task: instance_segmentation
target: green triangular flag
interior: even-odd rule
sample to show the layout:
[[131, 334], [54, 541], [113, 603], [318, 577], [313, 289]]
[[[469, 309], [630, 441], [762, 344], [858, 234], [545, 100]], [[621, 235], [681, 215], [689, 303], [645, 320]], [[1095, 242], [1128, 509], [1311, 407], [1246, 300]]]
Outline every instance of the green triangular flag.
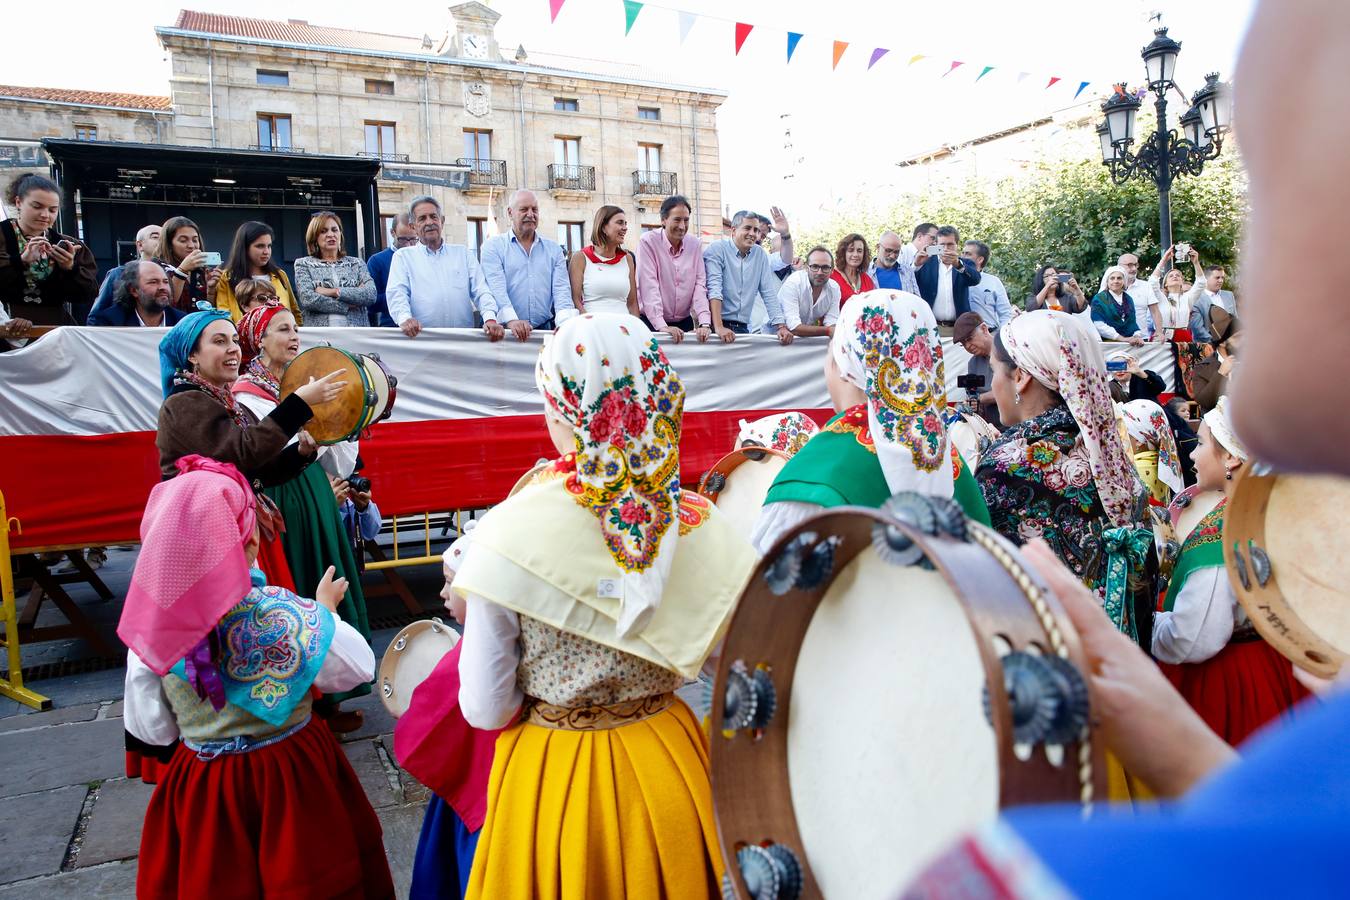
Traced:
[[978, 77], [977, 76], [976, 83], [980, 80], [991, 71], [996, 67], [992, 66], [985, 66]]
[[635, 0], [624, 0], [624, 6], [626, 18], [625, 36], [627, 36], [633, 26], [638, 15], [643, 8], [644, 4]]

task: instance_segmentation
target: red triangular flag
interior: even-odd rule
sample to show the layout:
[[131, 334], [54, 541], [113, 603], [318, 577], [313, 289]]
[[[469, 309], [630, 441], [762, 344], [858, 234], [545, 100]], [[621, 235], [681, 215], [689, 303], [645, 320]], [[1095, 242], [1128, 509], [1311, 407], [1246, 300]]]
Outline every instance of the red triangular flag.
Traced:
[[833, 43], [833, 63], [832, 68], [836, 68], [842, 56], [849, 45], [848, 42], [835, 40]]
[[1062, 79], [1056, 76], [1050, 78], [1049, 82], [1046, 87], [1048, 88], [1051, 87]]
[[735, 25], [735, 54], [738, 55], [741, 50], [744, 43], [754, 26], [750, 24], [738, 22]]
[[549, 0], [551, 16], [551, 22], [556, 22], [556, 18], [565, 2], [565, 0]]

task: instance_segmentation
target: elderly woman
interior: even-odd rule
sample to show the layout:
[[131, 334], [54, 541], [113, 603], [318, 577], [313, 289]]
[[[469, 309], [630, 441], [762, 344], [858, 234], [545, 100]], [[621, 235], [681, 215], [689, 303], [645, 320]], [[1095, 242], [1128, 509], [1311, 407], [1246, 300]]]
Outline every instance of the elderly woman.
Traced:
[[295, 260], [294, 267], [299, 302], [309, 326], [340, 326], [365, 327], [369, 325], [368, 308], [376, 301], [377, 289], [362, 260], [345, 254], [341, 221], [335, 212], [322, 211], [313, 215], [306, 230], [305, 238], [308, 255]]
[[10, 185], [4, 200], [15, 208], [15, 218], [0, 220], [0, 301], [9, 319], [0, 328], [0, 338], [21, 333], [31, 325], [75, 324], [71, 309], [73, 304], [86, 304], [92, 301], [97, 289], [95, 260], [90, 250], [75, 238], [56, 231], [54, 227], [59, 214], [61, 194], [57, 185], [45, 177], [30, 174], [21, 176]]
[[939, 497], [955, 497], [969, 516], [988, 525], [989, 517], [967, 465], [948, 443], [943, 417], [946, 406], [944, 363], [937, 328], [930, 306], [919, 297], [903, 291], [879, 290], [859, 295], [842, 311], [825, 362], [825, 378], [836, 415], [800, 448], [779, 473], [769, 491], [751, 540], [763, 555], [783, 533], [824, 509], [842, 505], [878, 507], [895, 493], [908, 490]]
[[685, 388], [649, 331], [633, 316], [584, 314], [564, 322], [542, 348], [536, 374], [549, 433], [561, 458], [481, 520], [452, 586], [467, 604], [460, 662], [459, 705], [468, 724], [481, 729], [505, 728], [497, 744], [488, 790], [488, 809], [468, 888], [469, 898], [552, 896], [716, 898], [723, 869], [713, 818], [706, 741], [694, 715], [674, 691], [697, 674], [722, 633], [755, 560], [753, 552], [706, 500], [680, 491], [679, 442]]
[[1104, 278], [1104, 289], [1093, 298], [1090, 306], [1092, 319], [1102, 340], [1126, 341], [1135, 346], [1144, 344], [1148, 336], [1137, 322], [1133, 299], [1124, 291], [1128, 275], [1121, 266], [1112, 266], [1106, 270]]
[[1182, 695], [1219, 736], [1235, 747], [1270, 720], [1286, 715], [1308, 692], [1294, 678], [1290, 663], [1260, 637], [1237, 601], [1224, 561], [1222, 537], [1227, 495], [1235, 472], [1248, 462], [1248, 453], [1233, 429], [1225, 397], [1204, 417], [1200, 431], [1200, 445], [1195, 458], [1199, 489], [1224, 493], [1224, 497], [1186, 537], [1153, 631], [1152, 651]]

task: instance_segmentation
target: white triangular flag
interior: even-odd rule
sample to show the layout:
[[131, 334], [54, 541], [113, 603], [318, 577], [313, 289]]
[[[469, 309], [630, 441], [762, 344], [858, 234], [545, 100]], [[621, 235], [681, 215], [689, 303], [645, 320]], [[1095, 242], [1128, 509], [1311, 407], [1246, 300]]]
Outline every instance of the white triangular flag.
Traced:
[[697, 18], [697, 14], [680, 10], [679, 15], [680, 43], [684, 43]]

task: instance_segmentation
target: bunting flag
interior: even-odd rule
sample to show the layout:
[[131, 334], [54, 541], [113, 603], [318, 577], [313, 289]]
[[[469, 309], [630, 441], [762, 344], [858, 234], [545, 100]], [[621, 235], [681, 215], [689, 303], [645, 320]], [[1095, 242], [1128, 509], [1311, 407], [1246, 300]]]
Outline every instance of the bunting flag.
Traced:
[[799, 33], [791, 32], [787, 32], [787, 61], [790, 62], [799, 42], [803, 35]]
[[1077, 99], [1078, 97], [1089, 84], [1089, 81], [1082, 81], [1074, 95], [1074, 99]]
[[945, 77], [962, 65], [964, 65], [964, 61], [952, 61], [952, 62], [949, 68], [942, 77]]
[[912, 56], [908, 62], [907, 65], [911, 66], [915, 63], [927, 57], [923, 54], [917, 54]]
[[889, 52], [889, 50], [885, 48], [875, 48], [871, 56], [867, 68], [870, 70], [879, 60]]
[[754, 27], [752, 24], [737, 22], [735, 24], [735, 55], [739, 55], [743, 45]]
[[1019, 72], [1017, 79], [1017, 84], [1021, 85], [1020, 84], [1029, 76], [1030, 72]]
[[697, 18], [695, 14], [684, 11], [679, 11], [680, 44], [684, 43]]
[[840, 60], [850, 43], [842, 41], [836, 40], [833, 43], [833, 60], [832, 69], [837, 69]]
[[996, 67], [993, 66], [984, 66], [979, 76], [975, 79], [976, 83], [984, 77]]
[[551, 15], [551, 22], [556, 22], [556, 19], [561, 9], [564, 4], [565, 0], [549, 0], [550, 11]]
[[1063, 79], [1057, 76], [1052, 76], [1047, 84], [1046, 89], [1054, 86], [1058, 82]]
[[623, 0], [626, 19], [625, 36], [629, 34], [644, 4], [635, 0]]

